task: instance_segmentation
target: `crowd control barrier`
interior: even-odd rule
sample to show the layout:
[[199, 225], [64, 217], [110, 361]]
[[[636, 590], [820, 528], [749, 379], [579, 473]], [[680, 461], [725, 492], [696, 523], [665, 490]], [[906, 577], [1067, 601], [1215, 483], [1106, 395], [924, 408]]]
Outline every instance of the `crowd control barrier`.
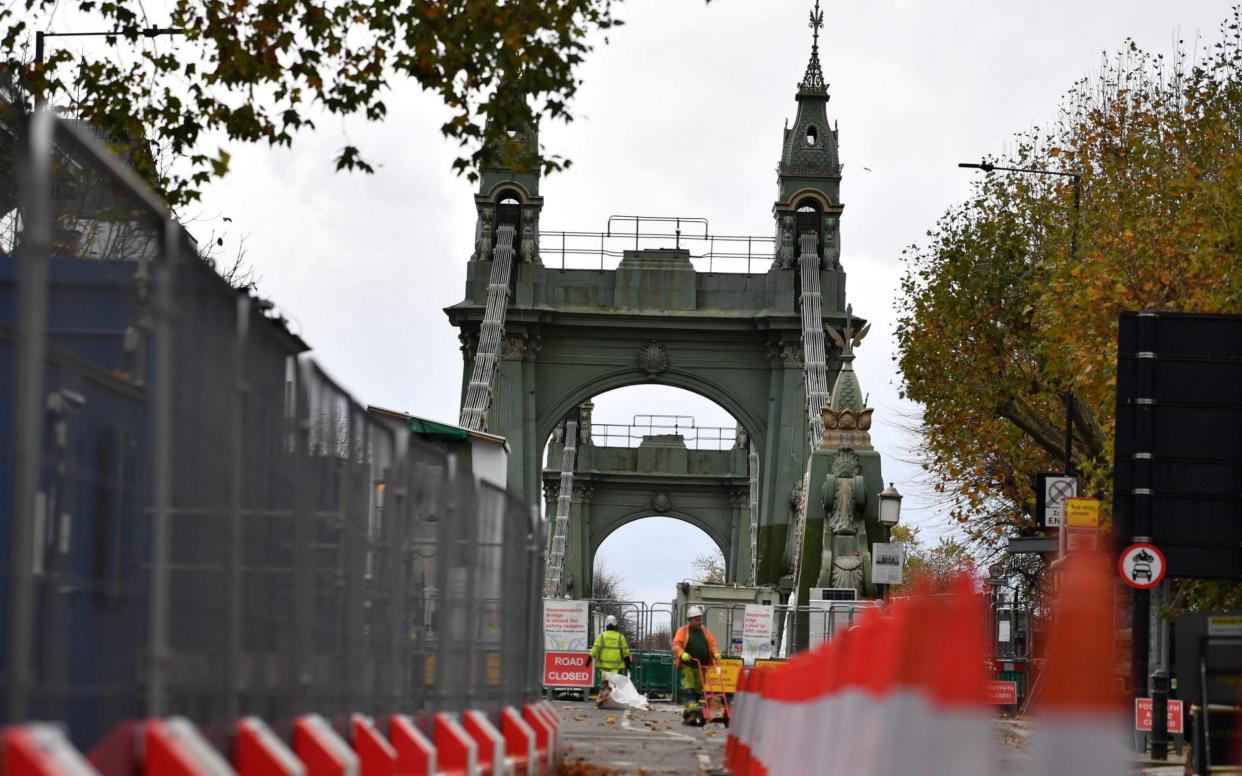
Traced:
[[[743, 672], [733, 704], [734, 717], [726, 747], [725, 768], [739, 776], [806, 774], [812, 762], [816, 773], [879, 776], [916, 773], [936, 773], [983, 776], [1003, 772], [988, 689], [987, 606], [969, 578], [957, 579], [944, 596], [924, 585], [886, 610], [866, 610], [857, 625], [810, 651], [800, 653], [776, 667]], [[1056, 600], [1045, 690], [1037, 710], [1029, 774], [1091, 773], [1107, 776], [1129, 773], [1124, 705], [1113, 680], [1110, 568], [1100, 558], [1073, 557]]]
[[[238, 771], [257, 773], [340, 772], [467, 772], [523, 762], [528, 772], [549, 772], [556, 757], [556, 720], [541, 704], [543, 530], [533, 509], [475, 476], [455, 455], [417, 441], [344, 390], [308, 353], [309, 347], [272, 303], [226, 281], [161, 200], [84, 126], [38, 110], [0, 163], [0, 191], [10, 208], [0, 215], [0, 725], [5, 725], [2, 773], [72, 773], [74, 748], [91, 770], [107, 774]], [[464, 726], [476, 732], [463, 756], [455, 735]]]

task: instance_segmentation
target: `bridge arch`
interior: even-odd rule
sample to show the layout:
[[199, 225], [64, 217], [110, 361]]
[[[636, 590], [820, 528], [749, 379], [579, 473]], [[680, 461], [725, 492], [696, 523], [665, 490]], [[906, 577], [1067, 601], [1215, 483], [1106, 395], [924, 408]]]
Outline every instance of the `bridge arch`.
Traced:
[[683, 389], [716, 403], [739, 423], [757, 446], [762, 446], [767, 431], [760, 412], [767, 412], [767, 407], [752, 407], [745, 401], [734, 395], [724, 386], [688, 370], [670, 369], [660, 376], [660, 380], [653, 380], [636, 373], [633, 369], [618, 369], [583, 380], [556, 396], [536, 420], [536, 437], [542, 442], [546, 443], [556, 426], [575, 408], [596, 396], [612, 390], [635, 386], [657, 384]]

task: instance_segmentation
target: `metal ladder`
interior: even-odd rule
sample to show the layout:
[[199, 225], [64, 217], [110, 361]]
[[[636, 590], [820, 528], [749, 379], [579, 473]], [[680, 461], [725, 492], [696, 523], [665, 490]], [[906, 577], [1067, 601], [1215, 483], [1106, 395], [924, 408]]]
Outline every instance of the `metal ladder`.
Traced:
[[492, 397], [492, 389], [504, 339], [504, 323], [509, 291], [509, 282], [514, 253], [513, 244], [516, 230], [514, 224], [501, 224], [497, 230], [496, 243], [492, 259], [493, 264], [489, 280], [485, 313], [481, 327], [471, 376], [463, 403], [459, 421], [461, 427], [477, 431], [485, 430]]
[[748, 455], [749, 481], [749, 536], [750, 540], [749, 553], [749, 562], [750, 570], [749, 585], [757, 585], [757, 538], [759, 511], [759, 473], [758, 468], [759, 462], [757, 450], [753, 442], [750, 441]]
[[801, 235], [799, 262], [802, 282], [801, 311], [805, 387], [807, 407], [810, 423], [810, 443], [812, 451], [818, 448], [822, 437], [822, 421], [820, 411], [827, 403], [830, 392], [827, 381], [824, 325], [822, 311], [822, 294], [820, 282], [820, 263], [816, 234], [808, 232]]
[[576, 457], [578, 421], [572, 419], [565, 422], [564, 438], [556, 516], [554, 517], [550, 551], [547, 558], [545, 578], [544, 597], [549, 598], [560, 595], [566, 545], [569, 514], [572, 497], [574, 468]]

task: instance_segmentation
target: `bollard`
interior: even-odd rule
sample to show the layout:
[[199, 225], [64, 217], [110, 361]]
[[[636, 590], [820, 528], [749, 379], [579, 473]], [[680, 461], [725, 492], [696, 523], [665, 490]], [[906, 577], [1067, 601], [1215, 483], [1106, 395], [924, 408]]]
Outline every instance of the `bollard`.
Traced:
[[1171, 739], [1168, 729], [1168, 709], [1169, 677], [1167, 671], [1159, 669], [1152, 673], [1151, 678], [1152, 720], [1151, 743], [1151, 756], [1153, 760], [1160, 761], [1167, 760], [1169, 746]]

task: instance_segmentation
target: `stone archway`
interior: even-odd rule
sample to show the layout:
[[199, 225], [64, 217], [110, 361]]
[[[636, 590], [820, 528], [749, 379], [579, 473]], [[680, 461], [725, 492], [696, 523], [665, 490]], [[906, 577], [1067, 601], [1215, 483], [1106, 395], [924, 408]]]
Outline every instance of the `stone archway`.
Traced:
[[[595, 444], [588, 438], [579, 443], [570, 510], [563, 579], [566, 583], [566, 592], [576, 597], [589, 597], [594, 557], [601, 543], [617, 529], [633, 521], [654, 516], [671, 517], [689, 523], [706, 533], [724, 554], [728, 582], [747, 582], [749, 552], [749, 483], [746, 448], [707, 450], [689, 448], [682, 436], [669, 434], [646, 436], [638, 447], [616, 447]], [[555, 514], [561, 473], [555, 465], [542, 470], [546, 514]], [[548, 462], [559, 462], [564, 443], [557, 439], [549, 445]]]

